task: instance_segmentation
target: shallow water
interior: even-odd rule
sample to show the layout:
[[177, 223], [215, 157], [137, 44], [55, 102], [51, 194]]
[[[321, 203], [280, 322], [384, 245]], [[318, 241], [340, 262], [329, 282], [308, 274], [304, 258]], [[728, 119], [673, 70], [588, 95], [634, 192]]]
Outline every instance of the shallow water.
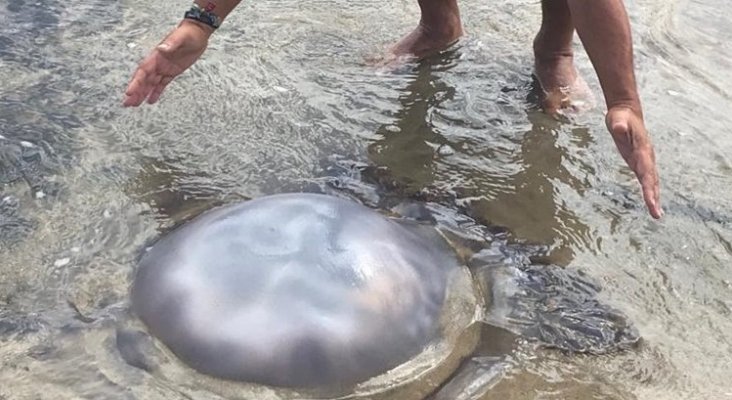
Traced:
[[[448, 194], [477, 220], [508, 229], [513, 240], [550, 246], [548, 261], [583, 272], [602, 285], [602, 300], [626, 313], [644, 339], [636, 350], [598, 356], [570, 355], [532, 345], [506, 333], [488, 328], [470, 367], [486, 382], [475, 392], [468, 385], [453, 391], [468, 399], [678, 399], [732, 399], [732, 205], [732, 135], [732, 77], [732, 28], [728, 21], [732, 7], [724, 0], [682, 1], [639, 0], [627, 2], [633, 21], [639, 82], [647, 120], [658, 155], [666, 217], [657, 223], [645, 214], [637, 187], [604, 130], [601, 107], [563, 123], [540, 114], [532, 100], [530, 41], [541, 17], [538, 3], [521, 0], [461, 2], [468, 36], [453, 52], [387, 73], [364, 61], [416, 24], [416, 4], [410, 1], [274, 1], [243, 4], [216, 35], [204, 59], [169, 88], [159, 105], [130, 110], [120, 108], [122, 92], [137, 61], [176, 23], [183, 7], [140, 2], [0, 1], [0, 221], [0, 399], [133, 398], [221, 398], [190, 383], [179, 386], [126, 364], [117, 353], [113, 320], [127, 309], [127, 293], [139, 250], [162, 231], [213, 205], [279, 192], [322, 180], [334, 156], [385, 168], [400, 197], [419, 193]], [[601, 95], [587, 58], [579, 50], [578, 66], [600, 100]], [[448, 385], [476, 382], [458, 374]], [[497, 363], [491, 357], [508, 351], [512, 356]]]

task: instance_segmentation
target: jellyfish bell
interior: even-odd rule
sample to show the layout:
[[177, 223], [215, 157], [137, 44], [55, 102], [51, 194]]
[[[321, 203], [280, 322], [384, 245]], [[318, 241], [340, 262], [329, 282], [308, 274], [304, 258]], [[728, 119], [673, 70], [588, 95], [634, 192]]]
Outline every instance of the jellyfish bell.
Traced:
[[291, 388], [310, 388], [360, 383], [399, 367], [424, 352], [427, 347], [440, 341], [445, 332], [445, 306], [449, 283], [464, 270], [447, 244], [433, 229], [401, 223], [357, 203], [332, 196], [312, 194], [285, 194], [265, 197], [216, 209], [205, 213], [160, 239], [141, 259], [132, 290], [132, 308], [150, 331], [186, 364], [204, 374], [224, 379]]

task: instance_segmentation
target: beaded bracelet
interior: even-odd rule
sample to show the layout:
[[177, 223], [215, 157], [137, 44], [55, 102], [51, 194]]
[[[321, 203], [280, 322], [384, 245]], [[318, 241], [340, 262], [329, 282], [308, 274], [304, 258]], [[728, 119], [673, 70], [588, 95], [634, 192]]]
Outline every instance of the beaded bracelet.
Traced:
[[214, 7], [209, 7], [203, 8], [199, 5], [197, 3], [193, 3], [192, 7], [185, 13], [184, 18], [198, 21], [216, 29], [220, 26], [222, 21], [220, 17], [216, 15], [211, 12]]

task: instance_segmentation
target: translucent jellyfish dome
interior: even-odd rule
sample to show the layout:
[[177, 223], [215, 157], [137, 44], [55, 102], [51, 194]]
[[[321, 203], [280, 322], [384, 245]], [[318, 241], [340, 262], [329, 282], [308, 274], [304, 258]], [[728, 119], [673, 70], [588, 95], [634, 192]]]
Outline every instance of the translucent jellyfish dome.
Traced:
[[359, 383], [407, 362], [442, 335], [441, 320], [451, 273], [459, 268], [453, 253], [445, 248], [444, 243], [357, 203], [331, 196], [311, 194], [286, 194], [265, 197], [209, 211], [160, 239], [141, 259], [132, 291], [132, 308], [151, 332], [185, 363], [202, 373], [219, 378], [292, 388], [306, 388]]

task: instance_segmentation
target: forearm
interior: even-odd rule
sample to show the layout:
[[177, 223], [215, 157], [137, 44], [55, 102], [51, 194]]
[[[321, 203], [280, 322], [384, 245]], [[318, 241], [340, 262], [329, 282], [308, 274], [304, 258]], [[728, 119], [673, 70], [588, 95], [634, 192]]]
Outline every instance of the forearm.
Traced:
[[642, 115], [641, 106], [636, 84], [633, 61], [633, 47], [629, 19], [622, 0], [567, 0], [575, 27], [597, 73], [604, 95], [608, 109], [619, 106], [628, 107]]

